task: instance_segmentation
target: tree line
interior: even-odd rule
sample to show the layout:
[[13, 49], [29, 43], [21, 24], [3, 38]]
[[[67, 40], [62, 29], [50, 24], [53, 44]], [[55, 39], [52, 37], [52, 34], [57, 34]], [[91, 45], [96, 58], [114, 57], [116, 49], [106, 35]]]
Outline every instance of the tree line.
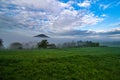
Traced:
[[86, 41], [83, 41], [79, 40], [81, 41], [76, 41], [66, 42], [62, 44], [59, 44], [58, 47], [69, 48], [84, 47], [99, 47], [100, 46], [99, 42]]
[[[55, 43], [52, 44], [50, 43], [46, 40], [42, 40], [39, 42], [34, 42], [24, 43], [24, 44], [19, 42], [15, 42], [10, 44], [9, 47], [9, 49], [40, 49], [44, 48], [42, 49], [49, 48], [70, 48], [85, 47], [98, 47], [101, 45], [97, 42], [87, 41], [83, 41], [79, 40], [81, 41], [76, 41], [66, 42], [59, 44], [53, 44]], [[0, 49], [3, 49], [4, 48], [3, 44], [3, 40], [1, 38], [0, 41]]]

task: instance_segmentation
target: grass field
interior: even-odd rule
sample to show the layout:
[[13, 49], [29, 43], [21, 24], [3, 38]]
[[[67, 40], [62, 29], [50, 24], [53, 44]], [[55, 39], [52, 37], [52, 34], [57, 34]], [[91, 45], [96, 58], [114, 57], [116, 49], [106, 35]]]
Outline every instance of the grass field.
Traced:
[[76, 48], [58, 49], [52, 49], [34, 50], [1, 50], [0, 53], [0, 80], [120, 80], [120, 48], [106, 47], [97, 47], [95, 48]]

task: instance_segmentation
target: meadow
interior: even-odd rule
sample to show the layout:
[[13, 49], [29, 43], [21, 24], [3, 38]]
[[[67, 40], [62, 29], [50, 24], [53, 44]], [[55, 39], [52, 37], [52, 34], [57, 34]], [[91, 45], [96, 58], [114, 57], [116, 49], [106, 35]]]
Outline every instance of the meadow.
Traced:
[[75, 48], [57, 49], [49, 49], [31, 50], [0, 50], [0, 80], [120, 80], [120, 48], [114, 47], [90, 47], [86, 48]]

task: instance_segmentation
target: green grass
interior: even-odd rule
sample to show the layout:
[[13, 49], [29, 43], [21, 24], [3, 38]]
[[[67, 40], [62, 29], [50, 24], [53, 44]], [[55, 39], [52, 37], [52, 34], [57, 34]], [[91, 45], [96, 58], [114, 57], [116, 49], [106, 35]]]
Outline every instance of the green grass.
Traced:
[[0, 53], [0, 80], [120, 80], [120, 48], [106, 47], [98, 47], [96, 48], [76, 48], [58, 49], [52, 49], [34, 50], [1, 50]]

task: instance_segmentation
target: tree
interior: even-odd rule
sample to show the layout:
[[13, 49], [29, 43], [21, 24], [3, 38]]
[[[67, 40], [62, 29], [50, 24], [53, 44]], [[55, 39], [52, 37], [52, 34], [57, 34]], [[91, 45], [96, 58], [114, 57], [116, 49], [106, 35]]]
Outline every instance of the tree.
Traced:
[[0, 49], [4, 48], [3, 44], [3, 40], [1, 38], [0, 40]]
[[56, 45], [54, 44], [49, 44], [46, 46], [50, 49], [55, 49], [56, 47]]
[[23, 47], [23, 45], [22, 44], [18, 42], [13, 42], [15, 43], [10, 44], [10, 49], [22, 49]]
[[47, 40], [42, 40], [42, 41], [38, 43], [38, 48], [47, 48], [48, 44], [49, 44]]

